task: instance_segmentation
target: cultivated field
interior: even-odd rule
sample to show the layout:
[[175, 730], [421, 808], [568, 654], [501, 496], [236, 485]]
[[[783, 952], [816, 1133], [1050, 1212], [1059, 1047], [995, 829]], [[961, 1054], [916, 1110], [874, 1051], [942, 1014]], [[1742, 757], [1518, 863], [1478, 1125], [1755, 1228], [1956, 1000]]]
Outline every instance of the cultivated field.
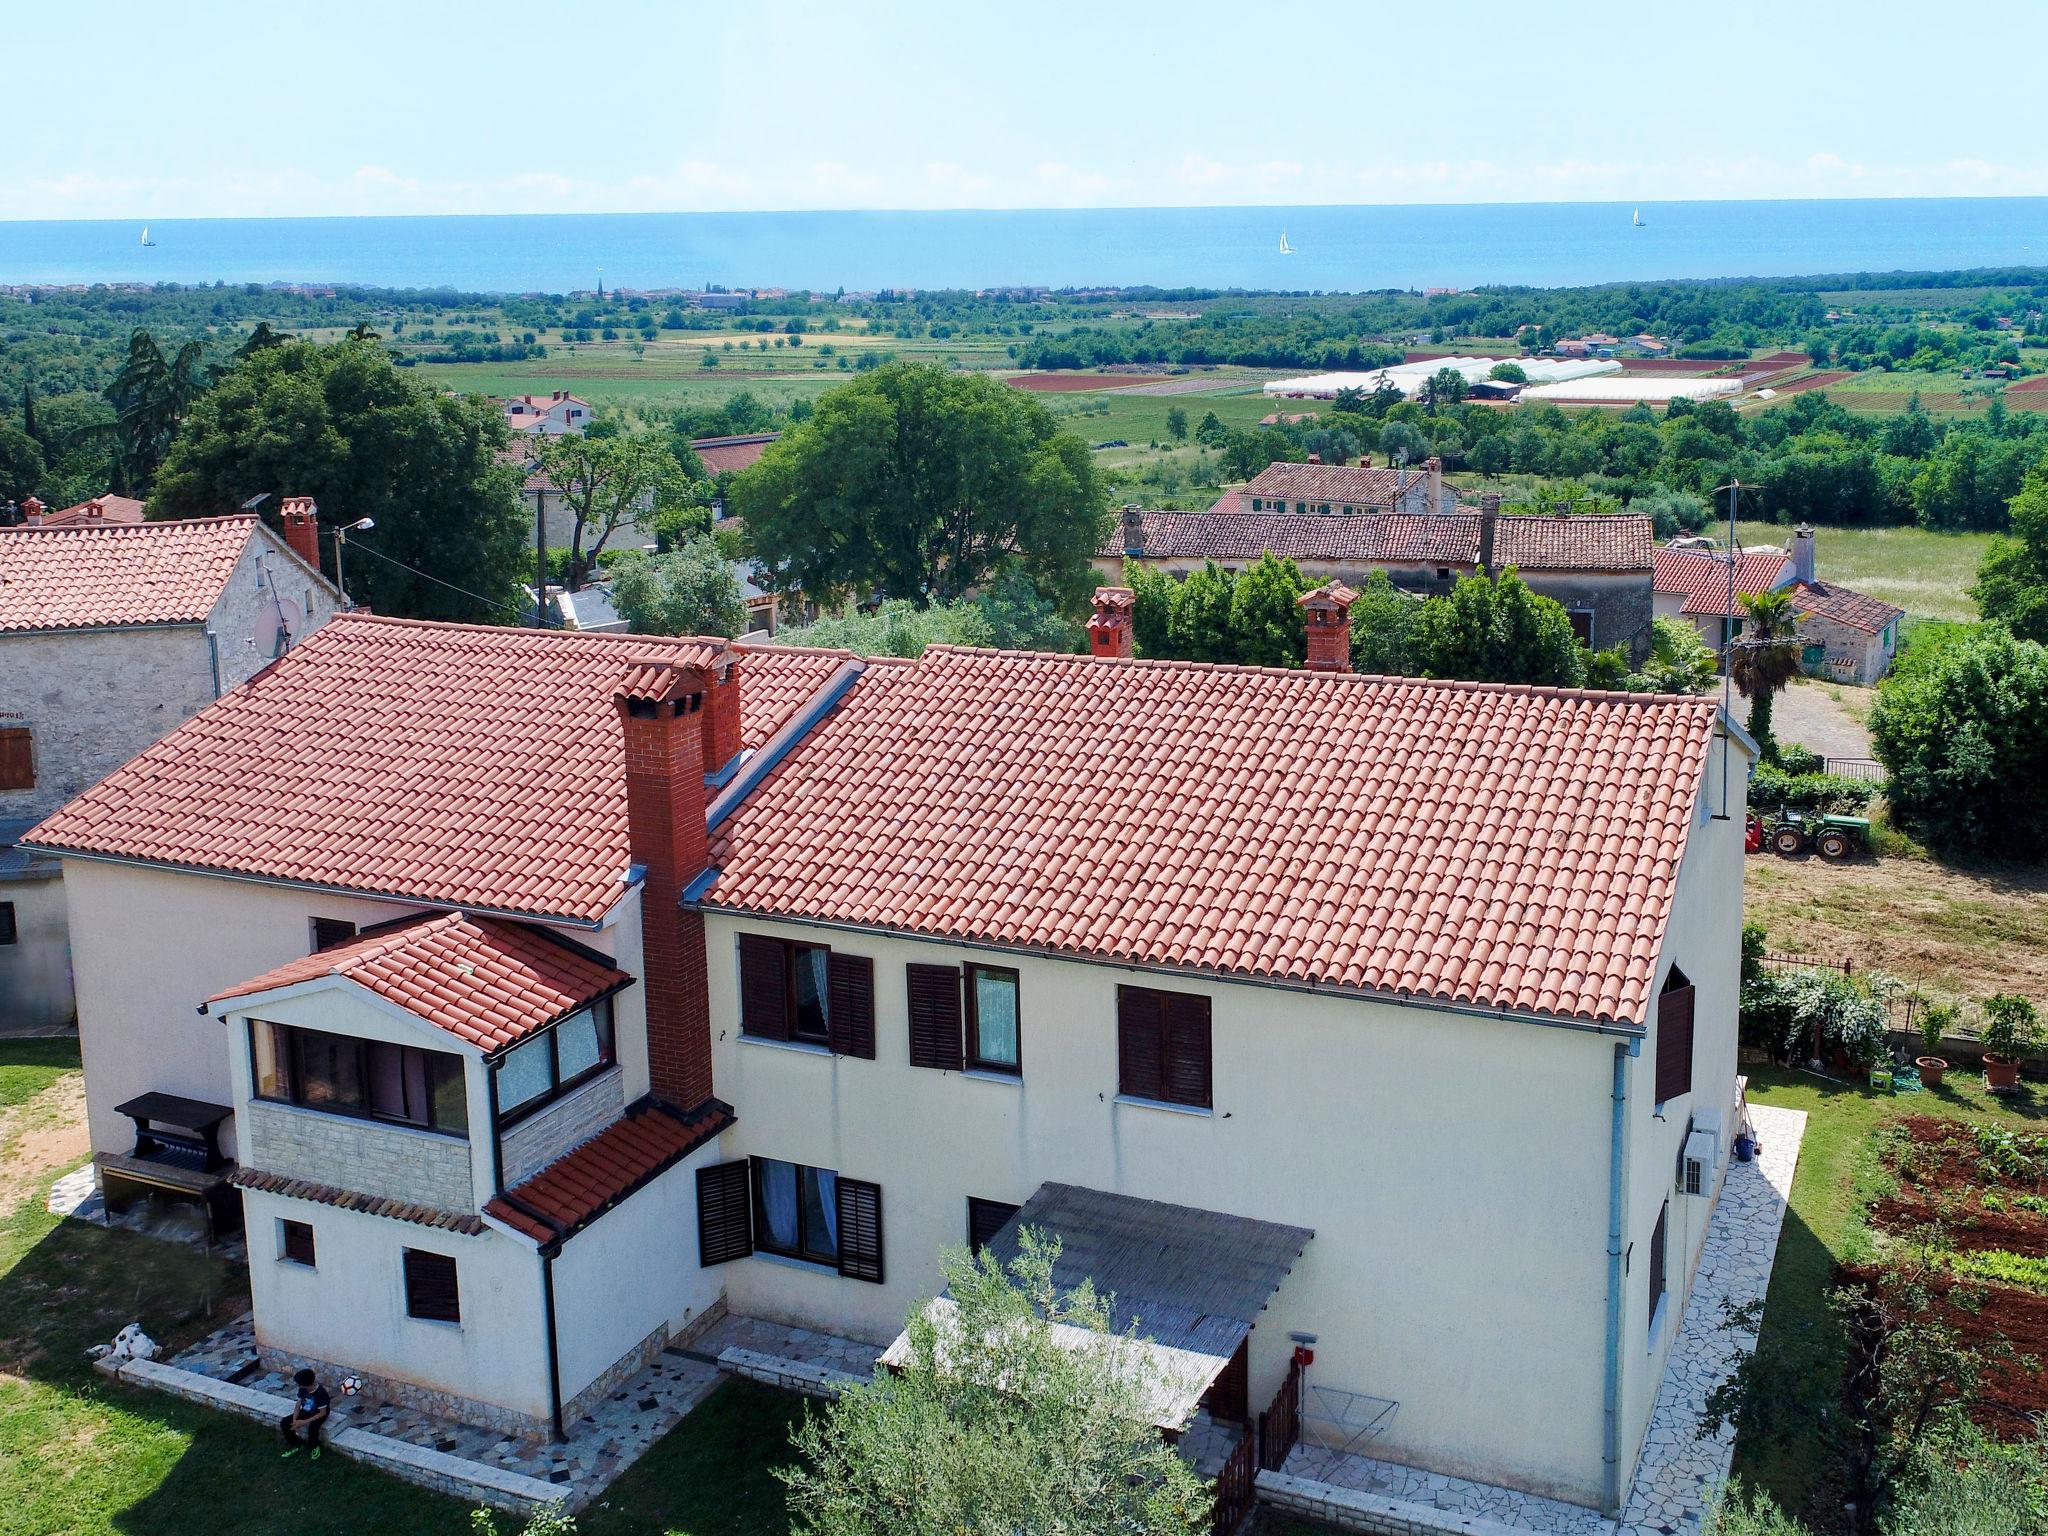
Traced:
[[[1979, 616], [1967, 592], [1992, 535], [1972, 533], [1943, 533], [1908, 527], [1854, 528], [1822, 527], [1817, 530], [1816, 560], [1819, 576], [1904, 607], [1912, 616], [1971, 621]], [[1784, 544], [1792, 531], [1787, 525], [1738, 521], [1738, 536], [1744, 544]]]

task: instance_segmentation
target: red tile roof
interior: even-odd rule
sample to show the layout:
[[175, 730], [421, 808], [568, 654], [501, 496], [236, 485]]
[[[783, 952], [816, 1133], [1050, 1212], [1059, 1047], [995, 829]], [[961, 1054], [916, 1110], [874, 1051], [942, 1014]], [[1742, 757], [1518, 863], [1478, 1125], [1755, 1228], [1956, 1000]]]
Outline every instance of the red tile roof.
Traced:
[[0, 528], [0, 632], [200, 622], [209, 616], [258, 522], [254, 516], [240, 515], [182, 521], [133, 524], [83, 523], [70, 526]]
[[294, 960], [207, 999], [210, 1006], [330, 976], [352, 982], [487, 1053], [501, 1050], [552, 1022], [633, 980], [607, 963], [529, 925], [454, 913], [379, 927], [351, 941]]
[[[44, 821], [31, 836], [40, 846], [505, 912], [595, 921], [619, 898], [629, 862], [622, 738], [611, 698], [630, 661], [701, 657], [725, 642], [424, 623], [351, 614], [338, 616], [273, 664]], [[759, 747], [848, 659], [833, 651], [735, 647], [744, 657], [742, 740]]]
[[485, 1212], [537, 1242], [547, 1242], [588, 1223], [735, 1122], [729, 1109], [713, 1101], [711, 1108], [688, 1118], [649, 1100], [524, 1182], [485, 1204]]
[[[1305, 514], [1210, 510], [1206, 512], [1143, 512], [1146, 555], [1155, 559], [1256, 560], [1267, 551], [1296, 561], [1477, 566], [1480, 531], [1480, 513], [1401, 513]], [[1525, 570], [1645, 571], [1650, 568], [1654, 540], [1649, 518], [1620, 513], [1606, 516], [1501, 515], [1496, 536], [1495, 563]], [[1098, 558], [1116, 558], [1125, 552], [1121, 526], [1098, 552]]]
[[[1684, 594], [1682, 614], [1724, 615], [1727, 607], [1728, 562], [1702, 551], [1659, 548], [1654, 553], [1653, 589], [1659, 593]], [[1775, 589], [1788, 571], [1790, 561], [1782, 552], [1771, 550], [1742, 551], [1736, 562], [1736, 597]]]
[[934, 648], [916, 663], [877, 663], [716, 830], [707, 908], [824, 920], [1175, 968], [1278, 979], [1603, 1020], [1642, 1020], [1717, 711], [1712, 700]]
[[1405, 501], [1420, 495], [1426, 500], [1428, 475], [1418, 470], [1274, 462], [1243, 487], [1243, 496], [1305, 502], [1394, 507], [1397, 494]]
[[1889, 624], [1904, 616], [1905, 609], [1835, 584], [1796, 582], [1788, 589], [1795, 609], [1801, 617], [1815, 615], [1872, 634], [1879, 633]]
[[43, 527], [63, 526], [86, 523], [138, 524], [145, 520], [146, 503], [139, 499], [107, 493], [61, 510], [44, 514], [39, 525]]
[[243, 1164], [228, 1177], [236, 1187], [314, 1202], [469, 1235], [479, 1235], [490, 1229], [477, 1215], [369, 1194], [262, 1170]]
[[752, 466], [780, 436], [779, 432], [695, 439], [692, 446], [707, 470], [714, 475], [729, 471], [737, 472]]

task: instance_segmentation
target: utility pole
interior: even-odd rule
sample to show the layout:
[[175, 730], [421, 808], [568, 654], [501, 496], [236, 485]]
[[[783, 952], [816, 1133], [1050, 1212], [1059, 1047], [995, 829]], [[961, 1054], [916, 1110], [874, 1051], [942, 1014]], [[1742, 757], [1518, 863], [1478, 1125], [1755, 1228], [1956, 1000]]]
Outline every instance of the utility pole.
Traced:
[[536, 627], [543, 629], [549, 628], [546, 610], [548, 583], [546, 566], [548, 551], [545, 526], [545, 488], [536, 495], [536, 529], [535, 533], [536, 553]]

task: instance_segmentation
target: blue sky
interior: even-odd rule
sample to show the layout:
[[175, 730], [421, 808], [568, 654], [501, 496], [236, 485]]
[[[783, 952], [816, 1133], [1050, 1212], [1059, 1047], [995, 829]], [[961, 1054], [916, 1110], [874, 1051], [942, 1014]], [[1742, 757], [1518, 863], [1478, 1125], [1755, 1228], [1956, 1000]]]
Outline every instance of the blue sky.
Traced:
[[1451, 202], [2048, 194], [2048, 107], [2026, 76], [2048, 39], [2048, 6], [1980, 12], [1927, 4], [1727, 3], [1298, 3], [1294, 0], [1053, 3], [649, 3], [558, 0], [527, 6], [361, 0], [346, 6], [207, 0], [195, 7], [86, 0], [19, 7], [6, 23], [5, 46], [27, 88], [11, 98], [0, 172], [0, 218]]

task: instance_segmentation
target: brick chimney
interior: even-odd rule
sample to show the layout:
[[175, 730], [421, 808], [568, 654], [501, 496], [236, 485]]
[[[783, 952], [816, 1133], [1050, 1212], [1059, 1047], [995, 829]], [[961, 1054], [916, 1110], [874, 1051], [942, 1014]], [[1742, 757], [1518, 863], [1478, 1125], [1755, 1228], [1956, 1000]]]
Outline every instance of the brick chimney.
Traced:
[[613, 697], [623, 733], [630, 857], [641, 869], [642, 985], [645, 1005], [651, 1091], [680, 1111], [694, 1110], [713, 1095], [705, 940], [701, 915], [680, 909], [681, 894], [708, 866], [703, 710], [716, 681], [708, 668], [658, 659], [631, 662]]
[[1490, 576], [1494, 574], [1496, 539], [1501, 497], [1497, 492], [1482, 495], [1480, 504], [1477, 561], [1480, 572]]
[[1313, 671], [1346, 672], [1351, 670], [1349, 646], [1350, 634], [1349, 609], [1359, 594], [1339, 581], [1333, 580], [1302, 594], [1298, 601], [1304, 612], [1306, 640], [1306, 668]]
[[1126, 587], [1100, 587], [1093, 593], [1093, 614], [1087, 626], [1091, 653], [1096, 658], [1129, 658], [1133, 656], [1133, 612], [1136, 600], [1134, 591]]
[[41, 525], [46, 506], [37, 497], [30, 495], [22, 500], [19, 506], [26, 526], [36, 527]]
[[1127, 558], [1142, 560], [1146, 552], [1143, 513], [1135, 504], [1126, 504], [1122, 512], [1123, 549]]
[[703, 773], [707, 782], [723, 783], [730, 775], [742, 750], [741, 719], [741, 693], [739, 657], [727, 650], [710, 671], [710, 683], [700, 715]]
[[286, 543], [300, 559], [317, 571], [321, 567], [316, 504], [311, 497], [284, 497], [280, 509]]
[[88, 521], [99, 520], [103, 519], [105, 510], [103, 498], [94, 497], [87, 502], [84, 509], [84, 516]]
[[1310, 451], [1307, 456], [1306, 463], [1313, 465], [1321, 465], [1323, 460], [1319, 452]]

